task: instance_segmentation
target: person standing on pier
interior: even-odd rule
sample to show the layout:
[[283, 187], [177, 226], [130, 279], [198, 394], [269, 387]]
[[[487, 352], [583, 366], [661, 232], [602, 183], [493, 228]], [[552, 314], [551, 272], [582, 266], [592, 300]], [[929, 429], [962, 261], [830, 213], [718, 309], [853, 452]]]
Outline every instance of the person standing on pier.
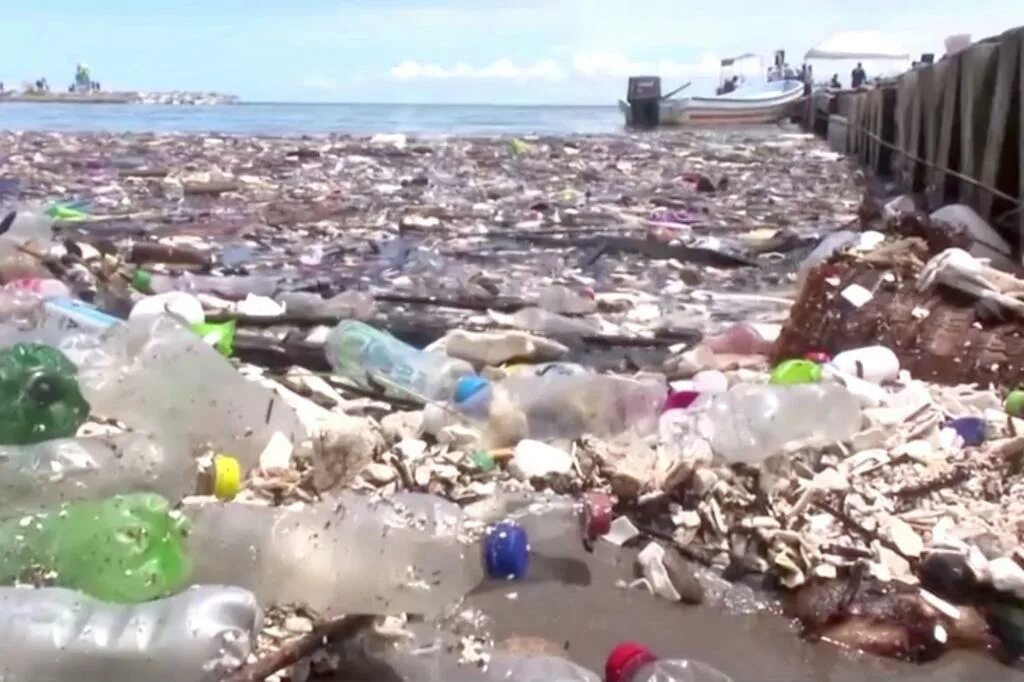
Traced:
[[856, 67], [851, 73], [851, 84], [853, 89], [859, 88], [866, 83], [867, 79], [866, 73], [859, 61]]

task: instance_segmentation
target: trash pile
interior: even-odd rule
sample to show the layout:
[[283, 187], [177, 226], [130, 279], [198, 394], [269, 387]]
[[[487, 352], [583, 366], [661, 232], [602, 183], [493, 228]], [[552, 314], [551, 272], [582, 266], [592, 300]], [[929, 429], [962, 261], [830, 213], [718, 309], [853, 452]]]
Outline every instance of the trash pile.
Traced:
[[[297, 680], [346, 671], [346, 644], [366, 637], [362, 649], [411, 680], [597, 680], [598, 676], [556, 657], [496, 650], [465, 636], [453, 661], [413, 654], [408, 633], [442, 642], [464, 596], [483, 583], [546, 574], [530, 543], [574, 532], [581, 543], [608, 542], [640, 549], [634, 585], [679, 601], [716, 600], [737, 611], [764, 608], [778, 593], [810, 634], [875, 652], [925, 661], [952, 647], [994, 647], [1020, 655], [1024, 568], [1018, 563], [1023, 394], [975, 386], [968, 370], [919, 376], [928, 347], [889, 330], [890, 313], [925, 322], [915, 306], [870, 303], [874, 296], [938, 296], [967, 282], [996, 324], [1015, 326], [1014, 277], [986, 269], [961, 231], [945, 246], [908, 213], [863, 207], [846, 165], [804, 135], [691, 134], [551, 139], [263, 138], [163, 135], [116, 136], [0, 133], [9, 155], [0, 161], [0, 449], [6, 513], [0, 522], [0, 569], [5, 587], [0, 614], [32, 613], [39, 627], [0, 663], [10, 681], [96, 673], [96, 679]], [[629, 642], [610, 653], [605, 680], [728, 680], [699, 662], [664, 660]], [[866, 268], [879, 276], [870, 286], [850, 274]]]

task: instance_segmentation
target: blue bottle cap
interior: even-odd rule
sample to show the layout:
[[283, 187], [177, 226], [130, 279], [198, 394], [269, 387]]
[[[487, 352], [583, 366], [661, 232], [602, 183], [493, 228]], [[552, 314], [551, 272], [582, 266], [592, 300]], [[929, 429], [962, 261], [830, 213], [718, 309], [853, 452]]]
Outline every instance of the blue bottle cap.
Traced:
[[489, 530], [483, 544], [485, 566], [488, 576], [495, 579], [518, 580], [526, 575], [529, 561], [529, 546], [527, 533], [524, 528], [513, 522], [502, 522], [497, 524]]
[[460, 378], [457, 382], [453, 400], [457, 403], [462, 403], [468, 400], [474, 395], [490, 386], [490, 382], [486, 379], [476, 374], [472, 374]]

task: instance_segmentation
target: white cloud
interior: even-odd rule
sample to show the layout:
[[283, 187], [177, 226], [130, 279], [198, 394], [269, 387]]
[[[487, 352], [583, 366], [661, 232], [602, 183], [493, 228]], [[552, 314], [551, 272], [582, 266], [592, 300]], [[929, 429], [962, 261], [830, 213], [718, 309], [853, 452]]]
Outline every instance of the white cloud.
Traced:
[[551, 59], [540, 60], [532, 64], [518, 65], [510, 59], [501, 58], [486, 66], [476, 67], [461, 62], [447, 68], [437, 64], [406, 60], [391, 69], [391, 76], [400, 80], [423, 79], [500, 79], [539, 80], [557, 81], [565, 78], [566, 74], [564, 69]]
[[634, 61], [619, 53], [601, 52], [583, 52], [573, 56], [573, 70], [584, 77], [615, 77], [622, 78], [641, 75], [655, 75], [667, 78], [699, 77], [718, 76], [720, 69], [720, 59], [710, 54], [705, 54], [693, 62], [677, 62], [669, 60], [647, 61]]
[[302, 87], [306, 89], [322, 91], [323, 92], [336, 92], [341, 88], [336, 80], [318, 75], [312, 74], [303, 78], [301, 82]]

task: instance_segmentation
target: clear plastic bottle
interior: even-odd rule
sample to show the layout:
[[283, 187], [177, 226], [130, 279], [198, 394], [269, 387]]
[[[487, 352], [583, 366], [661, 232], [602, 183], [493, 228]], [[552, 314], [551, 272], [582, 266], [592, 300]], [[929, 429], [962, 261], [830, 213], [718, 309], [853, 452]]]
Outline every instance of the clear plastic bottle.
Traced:
[[262, 604], [303, 604], [326, 616], [350, 613], [437, 615], [489, 577], [518, 579], [525, 574], [528, 558], [526, 531], [512, 523], [501, 523], [479, 534], [456, 504], [430, 494], [406, 493], [383, 500], [346, 492], [338, 497], [299, 508], [204, 503], [188, 505], [183, 509], [192, 522], [193, 581], [204, 583], [232, 583], [253, 590]]
[[198, 586], [174, 596], [137, 605], [118, 605], [101, 602], [75, 591], [61, 588], [0, 588], [0, 678], [5, 682], [53, 682], [73, 680], [80, 682], [152, 682], [158, 680], [181, 682], [217, 682], [228, 672], [242, 665], [253, 648], [263, 617], [253, 594], [237, 587]]
[[0, 291], [0, 344], [7, 345], [26, 342], [39, 342], [57, 346], [70, 334], [98, 336], [121, 321], [80, 300], [59, 296], [47, 297], [20, 287], [6, 287]]
[[595, 540], [609, 531], [612, 518], [612, 501], [607, 494], [596, 491], [587, 492], [580, 499], [548, 492], [526, 491], [502, 492], [466, 506], [463, 510], [468, 517], [486, 524], [496, 523], [500, 521], [512, 521], [524, 528], [532, 542], [564, 536], [566, 528], [577, 528], [585, 540]]
[[110, 329], [93, 344], [66, 351], [79, 366], [79, 380], [83, 393], [96, 414], [115, 417], [137, 430], [153, 434], [159, 439], [184, 437], [188, 450], [196, 451], [206, 446], [235, 457], [245, 469], [252, 468], [275, 432], [280, 432], [294, 442], [301, 442], [307, 435], [295, 412], [282, 397], [244, 376], [201, 337], [175, 319], [162, 315], [129, 320]]
[[138, 270], [133, 273], [132, 284], [140, 292], [150, 294], [163, 294], [177, 291], [191, 293], [209, 293], [230, 300], [243, 300], [250, 294], [258, 296], [272, 296], [279, 288], [282, 278], [274, 276], [249, 275], [245, 276], [226, 276], [200, 275], [187, 272], [179, 276], [175, 276], [153, 273], [143, 270]]
[[514, 376], [494, 384], [473, 376], [460, 382], [457, 408], [468, 417], [485, 423], [485, 443], [497, 447], [512, 444], [526, 438], [539, 440], [574, 439], [586, 434], [602, 437], [613, 437], [626, 432], [644, 436], [656, 430], [659, 416], [665, 404], [668, 390], [664, 380], [654, 377], [639, 379], [611, 375], [591, 374], [577, 375], [547, 374], [542, 376]]
[[495, 652], [481, 678], [481, 682], [600, 682], [599, 677], [594, 673], [564, 658], [544, 655], [528, 655], [503, 652]]
[[684, 659], [660, 659], [645, 646], [627, 641], [615, 647], [607, 659], [605, 670], [605, 682], [732, 682], [731, 678], [719, 671], [703, 663]]
[[[215, 456], [210, 477], [199, 473], [191, 452], [180, 441], [160, 440], [144, 433], [122, 433], [84, 438], [58, 438], [30, 445], [0, 445], [0, 515], [23, 513], [78, 500], [99, 499], [128, 492], [155, 492], [175, 503], [198, 492], [211, 493], [228, 500], [238, 492], [241, 477], [238, 463], [232, 457]], [[201, 481], [209, 485], [200, 486]]]
[[826, 382], [818, 384], [778, 385], [738, 384], [723, 394], [701, 396], [693, 405], [682, 423], [685, 432], [682, 437], [699, 436], [707, 439], [716, 453], [731, 463], [757, 464], [767, 458], [782, 453], [789, 444], [823, 445], [847, 440], [862, 429], [861, 407], [858, 398], [840, 385]]
[[358, 321], [348, 320], [336, 326], [328, 335], [325, 342], [326, 357], [334, 372], [364, 387], [372, 388], [378, 385], [399, 396], [407, 397], [409, 393], [430, 400], [446, 402], [454, 398], [460, 377], [475, 375], [473, 367], [467, 362], [439, 353], [420, 350], [401, 341], [391, 335]]

